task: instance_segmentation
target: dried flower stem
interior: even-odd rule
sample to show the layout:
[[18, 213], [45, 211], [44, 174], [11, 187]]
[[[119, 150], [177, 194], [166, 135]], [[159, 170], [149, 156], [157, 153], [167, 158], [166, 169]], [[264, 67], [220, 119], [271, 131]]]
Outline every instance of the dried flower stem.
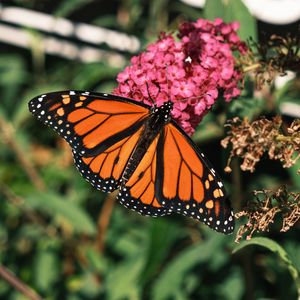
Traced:
[[14, 129], [12, 125], [12, 124], [0, 117], [0, 133], [2, 133], [3, 139], [6, 143], [14, 152], [15, 153], [18, 160], [26, 173], [36, 188], [41, 191], [45, 190], [45, 185], [42, 179], [31, 162], [25, 154], [24, 156], [24, 152], [21, 146], [18, 144]]
[[101, 212], [100, 212], [97, 224], [98, 226], [98, 231], [96, 239], [96, 246], [98, 250], [102, 253], [104, 251], [105, 247], [105, 241], [106, 233], [111, 217], [115, 203], [115, 196], [112, 194], [108, 194], [104, 202]]
[[244, 210], [239, 212], [235, 216], [236, 218], [247, 217], [247, 223], [241, 226], [238, 231], [236, 237], [236, 242], [239, 242], [245, 234], [247, 234], [246, 239], [250, 240], [255, 231], [268, 231], [271, 224], [274, 223], [275, 216], [280, 214], [282, 217], [282, 225], [281, 232], [287, 232], [300, 218], [300, 193], [287, 192], [287, 187], [283, 186], [275, 191], [267, 190], [258, 190], [253, 192], [255, 198], [250, 201], [249, 202]]
[[252, 72], [251, 74], [256, 83], [257, 88], [259, 89], [263, 88], [266, 83], [270, 84], [275, 79], [277, 75], [284, 75], [288, 70], [297, 72], [299, 70], [300, 56], [300, 41], [299, 34], [295, 36], [287, 35], [284, 37], [276, 35], [272, 35], [269, 39], [259, 43], [251, 40], [248, 46], [248, 51], [239, 57], [238, 61], [244, 73]]
[[233, 200], [234, 209], [238, 211], [240, 211], [241, 210], [242, 200], [243, 199], [241, 183], [241, 173], [237, 159], [234, 159], [232, 164], [233, 166], [232, 178], [233, 188], [233, 196], [234, 202]]
[[264, 153], [268, 153], [270, 159], [279, 160], [282, 162], [284, 168], [288, 168], [295, 164], [300, 157], [300, 120], [295, 120], [285, 131], [281, 117], [277, 116], [270, 120], [262, 118], [251, 123], [246, 118], [242, 121], [238, 118], [229, 121], [226, 125], [229, 129], [226, 137], [221, 141], [222, 146], [226, 149], [230, 143], [232, 147], [225, 171], [230, 172], [231, 170], [229, 165], [233, 156], [241, 157], [243, 161], [240, 168], [244, 171], [254, 172], [256, 164], [259, 162]]
[[293, 137], [292, 136], [288, 136], [280, 135], [280, 134], [274, 138], [276, 139], [276, 140], [280, 142], [291, 142], [293, 141]]
[[7, 268], [0, 264], [0, 276], [13, 287], [20, 292], [25, 296], [31, 300], [42, 300], [43, 298], [39, 295], [27, 285], [23, 282], [17, 277], [9, 270]]

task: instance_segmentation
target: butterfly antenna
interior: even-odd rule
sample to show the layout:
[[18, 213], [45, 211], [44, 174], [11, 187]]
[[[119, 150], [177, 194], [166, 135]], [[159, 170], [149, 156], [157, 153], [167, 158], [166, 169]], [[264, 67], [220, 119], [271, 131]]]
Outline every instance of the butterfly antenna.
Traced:
[[168, 101], [173, 102], [171, 100], [170, 85], [169, 79], [168, 76], [168, 64], [166, 64], [166, 77], [168, 92]]
[[146, 81], [146, 86], [149, 98], [154, 106], [155, 104], [155, 103], [152, 97], [151, 96], [149, 89], [148, 81], [147, 83]]
[[206, 95], [212, 96], [208, 93], [204, 93], [204, 94], [197, 96], [183, 98], [178, 100], [180, 102], [184, 102], [189, 100], [198, 99], [202, 98], [205, 94]]

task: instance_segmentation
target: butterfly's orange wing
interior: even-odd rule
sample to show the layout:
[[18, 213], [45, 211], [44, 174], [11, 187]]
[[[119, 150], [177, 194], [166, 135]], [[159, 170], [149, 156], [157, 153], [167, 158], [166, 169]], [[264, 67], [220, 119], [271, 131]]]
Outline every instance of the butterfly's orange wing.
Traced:
[[136, 211], [143, 215], [156, 217], [157, 216], [161, 216], [172, 213], [171, 208], [167, 208], [160, 204], [162, 203], [157, 199], [155, 190], [156, 186], [157, 170], [157, 146], [160, 134], [158, 135], [150, 145], [146, 153], [141, 160], [131, 176], [128, 181], [122, 184], [118, 195], [118, 199], [124, 206], [128, 208]]
[[203, 154], [183, 131], [173, 121], [164, 127], [164, 134], [161, 134], [158, 142], [157, 153], [157, 171], [156, 196], [161, 204], [178, 213], [192, 217], [203, 222], [215, 230], [225, 233], [231, 233], [234, 228], [234, 222], [230, 205], [226, 197], [224, 187], [219, 177], [206, 159]]
[[124, 206], [135, 210], [144, 215], [157, 216], [169, 214], [173, 211], [189, 216], [204, 222], [215, 230], [225, 233], [232, 233], [234, 224], [230, 205], [226, 199], [223, 184], [204, 156], [184, 132], [173, 121], [163, 126], [158, 134], [150, 144], [144, 156], [137, 162], [128, 179], [121, 181], [126, 167], [130, 168], [128, 161], [142, 137], [148, 138], [144, 130], [151, 112], [148, 106], [129, 99], [107, 94], [68, 91], [51, 93], [36, 97], [29, 102], [29, 109], [37, 118], [54, 129], [71, 145], [76, 165], [83, 176], [93, 185], [100, 190], [108, 192], [120, 187], [118, 199]]
[[100, 153], [93, 156], [86, 157], [80, 155], [75, 151], [73, 149], [73, 155], [76, 167], [80, 172], [82, 176], [96, 188], [105, 192], [111, 192], [118, 188], [121, 181], [122, 175], [130, 157], [138, 142], [144, 126], [143, 126], [130, 136], [124, 138]]
[[29, 102], [29, 109], [38, 119], [51, 127], [56, 131], [71, 145], [76, 166], [84, 178], [97, 188], [103, 191], [110, 192], [116, 189], [120, 184], [121, 177], [131, 155], [139, 139], [146, 120], [150, 113], [148, 106], [130, 100], [113, 95], [75, 91], [49, 93], [36, 97]]
[[124, 138], [129, 136], [136, 132], [142, 125], [150, 112], [149, 108], [141, 103], [137, 103], [128, 99], [112, 95], [97, 93], [67, 91], [50, 93], [36, 97], [29, 102], [29, 109], [38, 119], [51, 127], [61, 135], [79, 155], [90, 156], [94, 156], [104, 151]]

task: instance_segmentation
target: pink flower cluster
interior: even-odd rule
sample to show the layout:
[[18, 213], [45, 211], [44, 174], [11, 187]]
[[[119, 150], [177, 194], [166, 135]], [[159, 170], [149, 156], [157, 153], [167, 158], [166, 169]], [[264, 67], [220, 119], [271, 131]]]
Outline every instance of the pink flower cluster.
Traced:
[[195, 128], [215, 102], [221, 91], [226, 101], [229, 101], [240, 94], [239, 83], [242, 79], [242, 75], [235, 66], [234, 51], [241, 53], [246, 51], [245, 43], [241, 42], [236, 32], [239, 26], [236, 22], [226, 24], [221, 19], [217, 19], [213, 22], [206, 20], [200, 19], [192, 23], [184, 23], [179, 27], [178, 42], [172, 35], [162, 34], [157, 42], [149, 45], [145, 52], [131, 58], [131, 65], [126, 67], [117, 77], [118, 87], [114, 90], [114, 94], [131, 98], [152, 105], [151, 97], [159, 107], [164, 101], [171, 100], [175, 104], [171, 115], [181, 127], [191, 136]]

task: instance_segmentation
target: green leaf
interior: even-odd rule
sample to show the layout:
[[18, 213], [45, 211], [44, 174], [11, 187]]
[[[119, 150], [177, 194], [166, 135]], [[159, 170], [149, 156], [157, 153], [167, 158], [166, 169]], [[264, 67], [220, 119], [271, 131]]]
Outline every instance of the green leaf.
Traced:
[[183, 282], [187, 275], [189, 270], [193, 269], [196, 265], [202, 263], [211, 259], [215, 253], [211, 249], [220, 249], [226, 237], [215, 233], [209, 240], [192, 246], [187, 248], [181, 253], [176, 256], [163, 271], [159, 277], [154, 285], [153, 291], [153, 295], [152, 299], [156, 300], [171, 299], [188, 299], [183, 289]]
[[300, 280], [298, 271], [295, 266], [293, 262], [291, 260], [287, 252], [276, 242], [268, 238], [260, 237], [256, 237], [258, 238], [254, 238], [249, 241], [245, 241], [239, 244], [233, 251], [233, 253], [236, 253], [242, 249], [248, 246], [252, 245], [256, 245], [261, 246], [269, 250], [277, 255], [283, 262], [287, 268], [291, 275], [297, 288], [298, 294], [300, 297]]
[[222, 0], [209, 0], [205, 2], [204, 13], [205, 18], [210, 20], [214, 20], [217, 18], [224, 18], [224, 11], [225, 13], [223, 2]]
[[119, 70], [118, 68], [115, 68], [108, 65], [104, 63], [89, 63], [91, 64], [82, 65], [80, 66], [73, 77], [72, 82], [72, 86], [74, 86], [78, 89], [87, 89], [94, 86], [100, 82], [104, 82], [108, 80], [112, 80], [112, 78], [115, 82], [115, 79]]
[[38, 289], [43, 292], [48, 292], [52, 290], [54, 284], [60, 276], [59, 271], [60, 269], [58, 265], [58, 258], [55, 252], [49, 249], [45, 249], [43, 247], [38, 250], [38, 253], [33, 257], [35, 258], [34, 265], [34, 278], [35, 284]]
[[84, 209], [80, 207], [75, 203], [65, 198], [61, 198], [59, 195], [52, 193], [46, 192], [48, 193], [37, 193], [27, 197], [26, 201], [28, 205], [50, 212], [53, 217], [57, 217], [58, 216], [62, 218], [70, 224], [74, 230], [78, 232], [83, 233], [94, 235], [96, 232], [96, 227], [89, 215], [85, 211]]
[[[293, 240], [287, 240], [284, 245], [286, 250], [291, 258], [291, 259], [294, 263], [297, 270], [300, 270], [300, 246], [298, 242], [299, 241]], [[297, 236], [297, 233], [296, 234]]]
[[[152, 220], [149, 232], [149, 243], [147, 251], [147, 260], [144, 269], [142, 273], [142, 282], [144, 283], [148, 281], [151, 277], [155, 275], [161, 265], [168, 254], [171, 247], [174, 241], [180, 232], [180, 228], [173, 222], [161, 218], [159, 219], [154, 219]], [[165, 245], [162, 248], [161, 245]]]
[[107, 275], [105, 284], [106, 288], [107, 295], [108, 295], [107, 299], [114, 300], [133, 299], [140, 299], [141, 288], [139, 284], [140, 275], [144, 265], [144, 261], [143, 252], [140, 252], [140, 255], [132, 258], [116, 265], [111, 269], [109, 274]]
[[118, 29], [119, 31], [119, 27], [116, 19], [116, 15], [112, 14], [108, 15], [106, 15], [100, 16], [93, 20], [92, 24], [96, 26], [105, 27], [112, 29]]
[[0, 280], [0, 297], [3, 299], [5, 299], [5, 294], [7, 295], [11, 289], [11, 286], [6, 281], [2, 280]]
[[213, 112], [214, 111], [210, 111], [203, 119], [197, 127], [192, 137], [193, 141], [200, 144], [205, 143], [211, 142], [211, 141], [220, 139], [224, 134], [224, 131], [223, 124], [221, 124], [218, 118]]
[[55, 16], [58, 17], [65, 17], [69, 15], [75, 11], [88, 4], [94, 0], [63, 0], [65, 1], [60, 1], [59, 4], [58, 8], [56, 9]]
[[78, 299], [98, 299], [97, 296], [99, 294], [101, 286], [100, 284], [96, 273], [93, 273], [87, 270], [84, 270], [80, 275], [76, 275], [69, 278], [68, 279], [67, 287], [70, 292], [79, 292], [81, 297]]
[[[186, 20], [196, 20], [200, 17], [203, 17], [203, 13], [202, 15], [203, 10], [194, 7], [189, 5], [189, 4], [182, 2], [173, 2], [172, 4], [171, 11], [175, 13], [178, 13], [184, 16]], [[177, 30], [178, 25], [178, 21], [176, 18], [176, 24], [174, 21], [174, 25], [171, 24], [171, 29], [174, 26], [174, 30]]]
[[[146, 241], [147, 235], [146, 237], [147, 232], [145, 231], [141, 231], [139, 227], [133, 228], [135, 227], [129, 227], [126, 232], [122, 232], [122, 234], [117, 236], [109, 236], [107, 239], [107, 243], [113, 245], [114, 249], [114, 251], [120, 255], [125, 256], [129, 258], [134, 257], [140, 253], [140, 251], [144, 251], [146, 247]], [[132, 222], [131, 225], [133, 225]]]
[[242, 299], [243, 292], [244, 288], [244, 282], [243, 277], [240, 270], [237, 267], [232, 274], [226, 278], [224, 283], [223, 281], [220, 285], [218, 289], [220, 295], [219, 296], [220, 299], [224, 299], [237, 300]]
[[193, 141], [200, 144], [203, 143], [207, 143], [211, 141], [219, 139], [223, 136], [224, 132], [223, 128], [215, 122], [208, 122], [204, 123], [203, 121], [203, 124], [199, 124], [196, 131], [195, 132], [192, 137]]
[[158, 33], [166, 28], [167, 24], [168, 12], [167, 14], [169, 4], [169, 0], [154, 0], [149, 2], [149, 12], [148, 25], [148, 29], [152, 32]]
[[229, 107], [227, 117], [229, 119], [236, 117], [240, 117], [242, 119], [246, 117], [251, 121], [252, 120], [257, 116], [263, 112], [265, 108], [265, 101], [264, 99], [252, 98], [240, 97], [239, 99], [232, 101], [229, 105]]
[[86, 251], [85, 255], [89, 263], [90, 269], [95, 272], [95, 271], [100, 274], [103, 274], [107, 272], [108, 270], [108, 264], [104, 256], [93, 248], [91, 247], [89, 247]]
[[3, 113], [8, 119], [12, 115], [15, 108], [18, 107], [20, 99], [20, 91], [22, 87], [25, 83], [29, 81], [29, 75], [26, 71], [24, 59], [18, 55], [9, 55], [5, 54], [5, 55], [0, 56], [0, 80], [1, 102], [1, 108], [3, 109]]
[[[228, 0], [227, 3], [225, 11], [225, 21], [229, 22], [238, 21], [240, 24], [240, 28], [238, 31], [239, 36], [242, 40], [246, 40], [250, 38], [251, 37], [255, 40], [257, 40], [257, 33], [256, 22], [255, 18], [251, 15], [247, 8], [241, 0]], [[206, 1], [209, 2], [211, 1]]]

